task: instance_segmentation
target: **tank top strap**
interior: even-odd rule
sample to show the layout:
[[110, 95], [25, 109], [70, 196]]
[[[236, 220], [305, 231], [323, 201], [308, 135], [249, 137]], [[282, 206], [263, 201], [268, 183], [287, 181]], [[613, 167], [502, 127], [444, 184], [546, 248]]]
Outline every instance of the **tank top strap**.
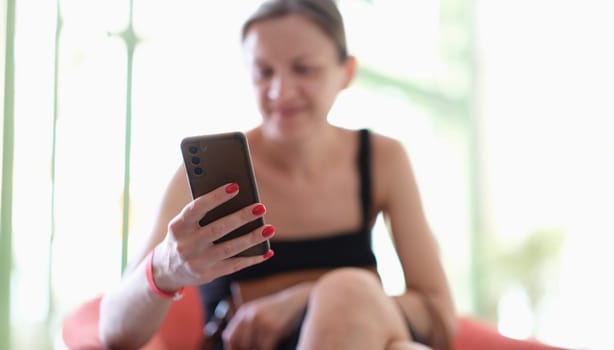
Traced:
[[370, 131], [367, 129], [359, 129], [359, 149], [357, 157], [360, 181], [360, 193], [362, 208], [362, 216], [363, 228], [367, 231], [369, 224], [372, 198], [371, 179], [371, 156], [370, 135]]

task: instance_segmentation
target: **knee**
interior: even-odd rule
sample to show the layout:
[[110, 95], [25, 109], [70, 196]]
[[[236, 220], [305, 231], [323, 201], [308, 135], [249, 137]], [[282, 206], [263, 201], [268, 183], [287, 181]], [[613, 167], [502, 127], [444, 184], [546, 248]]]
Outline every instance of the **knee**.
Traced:
[[339, 293], [344, 292], [352, 293], [369, 291], [373, 289], [381, 289], [380, 281], [375, 273], [366, 269], [349, 267], [336, 269], [322, 276], [315, 286], [316, 289], [330, 289], [339, 291]]
[[351, 310], [356, 310], [369, 306], [372, 301], [380, 296], [385, 296], [379, 280], [375, 273], [365, 269], [357, 268], [341, 268], [332, 271], [322, 276], [315, 285], [311, 295], [313, 299], [324, 299], [328, 301], [336, 308], [343, 308]]
[[325, 322], [327, 326], [335, 327], [335, 331], [342, 332], [354, 332], [358, 329], [372, 335], [376, 339], [390, 339], [407, 340], [408, 336], [400, 309], [384, 291], [377, 275], [369, 270], [356, 268], [342, 268], [328, 273], [321, 277], [315, 285], [311, 293], [308, 309], [309, 315], [312, 319], [317, 319], [318, 323]]

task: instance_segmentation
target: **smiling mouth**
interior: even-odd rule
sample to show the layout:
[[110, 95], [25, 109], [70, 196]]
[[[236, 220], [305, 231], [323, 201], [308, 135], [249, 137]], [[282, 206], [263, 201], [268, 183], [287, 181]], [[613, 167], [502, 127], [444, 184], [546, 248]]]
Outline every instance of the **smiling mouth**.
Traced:
[[285, 119], [286, 118], [291, 118], [296, 116], [300, 114], [303, 110], [302, 108], [294, 107], [290, 108], [277, 108], [272, 110], [272, 114], [280, 117]]

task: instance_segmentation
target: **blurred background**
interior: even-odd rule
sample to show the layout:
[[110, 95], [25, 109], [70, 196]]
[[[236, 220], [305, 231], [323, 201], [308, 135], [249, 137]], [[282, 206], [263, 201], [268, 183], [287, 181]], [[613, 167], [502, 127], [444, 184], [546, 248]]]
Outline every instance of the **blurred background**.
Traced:
[[[338, 0], [346, 22], [350, 51], [357, 56], [361, 68], [353, 87], [342, 93], [329, 118], [335, 124], [352, 128], [366, 127], [402, 140], [412, 160], [429, 222], [437, 239], [459, 312], [492, 322], [502, 334], [519, 339], [533, 338], [550, 344], [581, 349], [614, 349], [609, 319], [614, 312], [614, 256], [610, 243], [614, 228], [614, 98], [614, 3], [595, 0]], [[0, 253], [0, 349], [64, 349], [59, 333], [63, 316], [85, 301], [102, 293], [120, 279], [123, 268], [149, 231], [163, 187], [181, 161], [178, 142], [185, 136], [251, 128], [259, 121], [241, 53], [238, 28], [258, 1], [140, 0], [0, 0], [0, 71], [2, 99], [2, 185]], [[396, 294], [403, 288], [402, 276], [382, 221], [377, 222], [373, 240], [386, 290]]]

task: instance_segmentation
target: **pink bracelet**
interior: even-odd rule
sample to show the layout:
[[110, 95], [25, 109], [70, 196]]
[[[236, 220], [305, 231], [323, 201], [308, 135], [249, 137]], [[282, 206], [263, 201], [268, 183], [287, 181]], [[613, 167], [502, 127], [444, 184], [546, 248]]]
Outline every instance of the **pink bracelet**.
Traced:
[[148, 284], [151, 290], [157, 295], [165, 299], [171, 299], [174, 301], [181, 299], [183, 295], [184, 287], [182, 287], [173, 293], [167, 293], [159, 289], [156, 285], [153, 278], [153, 257], [154, 249], [148, 255], [147, 259], [146, 268], [146, 275]]

